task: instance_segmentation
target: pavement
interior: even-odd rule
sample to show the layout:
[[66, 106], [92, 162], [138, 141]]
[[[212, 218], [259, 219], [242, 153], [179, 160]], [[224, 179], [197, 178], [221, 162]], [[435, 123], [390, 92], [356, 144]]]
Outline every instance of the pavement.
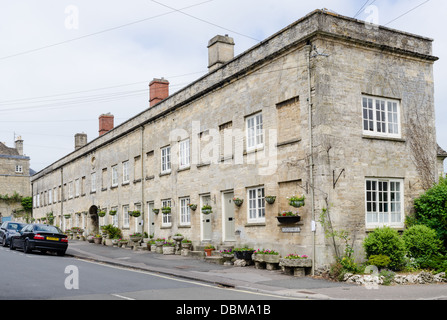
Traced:
[[447, 284], [403, 285], [383, 286], [373, 289], [358, 285], [331, 281], [315, 277], [308, 276], [300, 278], [289, 275], [283, 274], [281, 270], [275, 270], [257, 269], [252, 266], [239, 267], [233, 266], [226, 266], [207, 262], [203, 259], [179, 255], [166, 255], [144, 250], [135, 251], [131, 249], [100, 245], [78, 240], [70, 240], [66, 255], [76, 258], [166, 275], [218, 285], [225, 287], [251, 291], [283, 297], [288, 297], [298, 299], [323, 300], [447, 300]]

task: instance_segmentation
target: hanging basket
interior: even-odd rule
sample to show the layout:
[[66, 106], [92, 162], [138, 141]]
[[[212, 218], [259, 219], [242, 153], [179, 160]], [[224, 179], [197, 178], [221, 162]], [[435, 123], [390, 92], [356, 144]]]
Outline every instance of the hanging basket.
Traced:
[[212, 213], [212, 207], [208, 205], [206, 205], [202, 207], [201, 210], [203, 214], [207, 215], [211, 213]]
[[235, 198], [234, 197], [233, 201], [236, 206], [240, 207], [243, 203], [244, 200], [243, 199]]
[[109, 215], [114, 216], [115, 216], [117, 212], [115, 211], [117, 210], [111, 210], [110, 212], [109, 210]]
[[276, 198], [276, 196], [267, 196], [266, 195], [265, 200], [268, 204], [273, 204], [275, 202]]

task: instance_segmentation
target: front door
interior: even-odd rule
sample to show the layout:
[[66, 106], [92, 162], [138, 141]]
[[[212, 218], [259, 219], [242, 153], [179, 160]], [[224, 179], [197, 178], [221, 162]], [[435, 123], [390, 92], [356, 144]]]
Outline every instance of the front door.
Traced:
[[[213, 214], [214, 213], [207, 214], [203, 214], [201, 210], [200, 209], [201, 219], [201, 240], [204, 241], [208, 241], [212, 240], [212, 225], [211, 218]], [[211, 196], [209, 195], [204, 195], [206, 196], [201, 196], [200, 207], [200, 208], [205, 205], [212, 205]], [[214, 212], [215, 208], [213, 208]]]
[[223, 214], [223, 225], [222, 223], [223, 231], [223, 241], [235, 241], [235, 233], [234, 202], [233, 204], [234, 192], [229, 192], [227, 193], [223, 193], [223, 206], [222, 210]]

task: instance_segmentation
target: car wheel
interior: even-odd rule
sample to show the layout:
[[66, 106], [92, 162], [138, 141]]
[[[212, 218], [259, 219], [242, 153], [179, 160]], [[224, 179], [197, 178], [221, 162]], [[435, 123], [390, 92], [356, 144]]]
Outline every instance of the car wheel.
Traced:
[[10, 242], [10, 250], [15, 250], [14, 243], [13, 239], [11, 237]]
[[29, 247], [29, 241], [27, 240], [25, 240], [23, 247], [23, 252], [26, 253], [30, 253], [31, 251]]
[[3, 237], [2, 242], [2, 246], [5, 247], [7, 246], [6, 239], [6, 237]]

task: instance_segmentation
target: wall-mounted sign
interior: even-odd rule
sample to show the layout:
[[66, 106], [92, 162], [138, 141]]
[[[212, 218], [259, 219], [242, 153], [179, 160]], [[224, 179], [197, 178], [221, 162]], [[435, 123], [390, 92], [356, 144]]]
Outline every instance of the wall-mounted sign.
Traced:
[[300, 227], [282, 227], [282, 232], [285, 233], [300, 233], [301, 230]]

